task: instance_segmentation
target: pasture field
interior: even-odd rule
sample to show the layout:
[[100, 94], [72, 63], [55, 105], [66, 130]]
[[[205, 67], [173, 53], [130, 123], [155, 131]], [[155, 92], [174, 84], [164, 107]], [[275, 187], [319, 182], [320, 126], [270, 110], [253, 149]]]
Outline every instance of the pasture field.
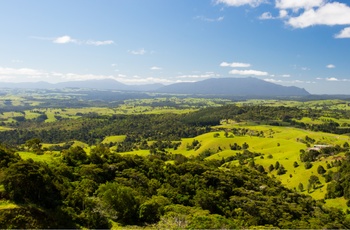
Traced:
[[[213, 154], [205, 159], [215, 159], [220, 160], [232, 156], [243, 151], [231, 150], [229, 146], [235, 143], [241, 146], [246, 142], [249, 146], [248, 151], [259, 153], [263, 155], [254, 158], [255, 164], [262, 165], [268, 174], [275, 177], [282, 182], [282, 184], [291, 189], [298, 191], [299, 183], [302, 183], [304, 187], [303, 193], [311, 195], [314, 199], [324, 199], [327, 189], [324, 177], [317, 172], [318, 165], [322, 165], [326, 169], [328, 163], [342, 158], [344, 154], [340, 154], [324, 158], [312, 163], [314, 165], [309, 169], [304, 168], [305, 163], [300, 161], [300, 149], [307, 150], [307, 145], [299, 141], [303, 139], [307, 136], [316, 140], [316, 144], [342, 145], [350, 140], [349, 136], [343, 135], [337, 135], [326, 133], [308, 131], [294, 128], [284, 127], [260, 126], [235, 126], [256, 131], [263, 131], [267, 137], [259, 137], [246, 135], [244, 136], [237, 136], [225, 137], [225, 131], [212, 132], [201, 135], [194, 138], [189, 138], [183, 139], [177, 150], [169, 149], [168, 151], [174, 154], [182, 154], [188, 157], [197, 156], [206, 150], [210, 150]], [[328, 199], [326, 205], [332, 207], [339, 207], [346, 209], [345, 201], [342, 197], [335, 199]], [[308, 181], [311, 175], [316, 175], [319, 179], [321, 183], [316, 189], [307, 190]], [[271, 164], [275, 165], [277, 161], [287, 170], [285, 174], [278, 176], [276, 170], [269, 172], [268, 168]], [[188, 150], [188, 146], [195, 140], [199, 141], [200, 145], [199, 149], [194, 149]], [[239, 164], [237, 160], [225, 164], [226, 166]], [[298, 163], [299, 167], [294, 167], [294, 162]], [[328, 170], [337, 171], [336, 167]], [[139, 151], [129, 153], [139, 154]]]
[[16, 153], [18, 153], [22, 159], [26, 160], [27, 159], [33, 159], [35, 161], [40, 161], [45, 162], [49, 164], [50, 163], [54, 160], [54, 156], [53, 155], [54, 153], [45, 152], [44, 154], [40, 155], [38, 155], [32, 152], [24, 151], [20, 151]]
[[340, 110], [350, 110], [350, 101], [348, 100], [333, 99], [321, 100], [298, 101], [288, 100], [266, 100], [252, 99], [250, 100], [243, 101], [235, 103], [238, 105], [256, 105], [271, 106], [275, 106], [296, 107], [302, 109], [319, 109]]
[[114, 143], [123, 142], [125, 140], [126, 136], [127, 135], [120, 135], [116, 136], [109, 136], [104, 139], [101, 143], [106, 144], [110, 143], [110, 142]]

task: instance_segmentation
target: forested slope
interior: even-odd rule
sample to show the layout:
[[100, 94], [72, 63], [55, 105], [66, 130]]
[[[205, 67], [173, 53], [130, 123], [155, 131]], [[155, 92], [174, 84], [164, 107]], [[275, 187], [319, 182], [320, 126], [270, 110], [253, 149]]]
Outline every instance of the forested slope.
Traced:
[[[0, 151], [1, 169], [1, 182], [4, 187], [1, 197], [16, 203], [16, 208], [0, 210], [0, 228], [110, 228], [112, 221], [124, 226], [151, 226], [159, 228], [251, 228], [255, 226], [263, 226], [285, 228], [350, 228], [350, 223], [342, 212], [336, 209], [328, 209], [308, 196], [300, 194], [285, 188], [276, 180], [258, 171], [253, 167], [239, 166], [231, 168], [218, 168], [223, 162], [211, 160], [204, 161], [197, 158], [189, 159], [181, 155], [166, 156], [154, 154], [147, 157], [125, 156], [110, 152], [102, 146], [98, 146], [89, 156], [78, 146], [63, 152], [61, 160], [49, 165], [28, 160], [24, 161], [3, 146]], [[174, 164], [167, 163], [168, 160], [173, 160]]]

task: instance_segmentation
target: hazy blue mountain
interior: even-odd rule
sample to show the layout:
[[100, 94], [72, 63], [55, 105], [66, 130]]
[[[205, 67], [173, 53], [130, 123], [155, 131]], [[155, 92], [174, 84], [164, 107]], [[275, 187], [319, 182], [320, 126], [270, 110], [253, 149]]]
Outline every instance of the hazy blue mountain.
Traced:
[[52, 84], [45, 82], [30, 82], [16, 83], [0, 82], [0, 88], [6, 88], [23, 89], [42, 89], [53, 88], [52, 85]]
[[164, 86], [165, 85], [159, 84], [133, 85], [127, 85], [111, 79], [103, 79], [101, 80], [97, 80], [75, 81], [63, 82], [54, 84], [45, 82], [35, 82], [13, 83], [8, 83], [0, 82], [0, 88], [7, 88], [28, 89], [52, 89], [75, 88], [98, 89], [114, 90], [133, 91], [152, 91]]
[[47, 89], [77, 88], [92, 89], [114, 90], [129, 91], [150, 91], [162, 93], [187, 94], [216, 95], [245, 96], [305, 96], [310, 95], [306, 90], [294, 86], [288, 87], [268, 82], [255, 78], [214, 78], [192, 83], [177, 83], [165, 86], [161, 84], [135, 85], [126, 85], [115, 80], [110, 79], [78, 81], [64, 82], [53, 84], [45, 82], [25, 83], [0, 83], [0, 88]]
[[209, 79], [197, 82], [189, 83], [178, 83], [166, 86], [160, 88], [155, 92], [165, 93], [188, 94], [197, 94], [226, 95], [249, 96], [302, 96], [311, 95], [306, 91], [307, 90], [292, 86], [291, 87], [283, 86], [255, 78], [248, 77], [250, 78], [221, 78]]
[[124, 90], [128, 90], [129, 86], [126, 85], [115, 80], [109, 79], [102, 79], [100, 80], [92, 80], [78, 81], [74, 81], [64, 82], [53, 84], [53, 87], [58, 88], [79, 88], [98, 89], [105, 89]]

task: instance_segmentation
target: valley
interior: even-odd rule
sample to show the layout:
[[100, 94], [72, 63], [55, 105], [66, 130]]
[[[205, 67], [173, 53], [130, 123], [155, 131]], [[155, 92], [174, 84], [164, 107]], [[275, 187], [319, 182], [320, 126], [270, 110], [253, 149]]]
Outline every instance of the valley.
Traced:
[[[292, 100], [260, 99], [232, 100], [218, 97], [208, 98], [161, 94], [143, 94], [133, 99], [133, 94], [101, 91], [100, 100], [89, 100], [89, 94], [100, 95], [98, 90], [87, 93], [77, 89], [66, 89], [49, 93], [39, 90], [3, 92], [0, 99], [1, 188], [0, 218], [5, 226], [30, 227], [53, 227], [57, 226], [131, 228], [136, 225], [142, 228], [153, 227], [235, 228], [248, 227], [290, 227], [311, 228], [348, 226], [348, 207], [349, 191], [345, 179], [349, 172], [347, 168], [350, 160], [350, 113], [346, 99], [309, 100], [304, 99]], [[267, 218], [262, 209], [256, 214], [245, 202], [265, 206], [270, 199], [275, 201], [279, 208], [283, 208], [284, 217], [276, 213]], [[13, 186], [23, 186], [21, 172], [40, 172], [39, 179], [30, 183], [43, 183], [42, 190], [31, 187], [13, 192]], [[114, 201], [124, 208], [123, 202], [131, 202], [134, 206], [122, 209], [109, 205]], [[8, 217], [16, 213], [26, 212], [21, 221]], [[124, 198], [115, 201], [109, 195], [112, 191]], [[326, 223], [315, 221], [325, 215], [331, 219]], [[48, 192], [53, 193], [45, 199], [37, 198]], [[181, 224], [175, 222], [178, 217], [187, 220]], [[54, 210], [67, 219], [50, 214]], [[218, 200], [209, 200], [208, 194]], [[37, 220], [38, 216], [42, 216], [42, 221]], [[43, 178], [51, 178], [52, 183]], [[40, 213], [40, 209], [49, 214]]]

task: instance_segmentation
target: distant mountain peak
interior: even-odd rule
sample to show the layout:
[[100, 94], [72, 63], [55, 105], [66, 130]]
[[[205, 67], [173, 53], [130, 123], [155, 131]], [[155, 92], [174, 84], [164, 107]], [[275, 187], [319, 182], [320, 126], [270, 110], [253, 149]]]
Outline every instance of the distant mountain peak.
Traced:
[[245, 78], [213, 78], [191, 83], [178, 83], [162, 87], [156, 92], [167, 93], [189, 94], [220, 95], [245, 96], [305, 96], [310, 94], [306, 90], [293, 86], [284, 86], [269, 82], [259, 79], [251, 77]]

